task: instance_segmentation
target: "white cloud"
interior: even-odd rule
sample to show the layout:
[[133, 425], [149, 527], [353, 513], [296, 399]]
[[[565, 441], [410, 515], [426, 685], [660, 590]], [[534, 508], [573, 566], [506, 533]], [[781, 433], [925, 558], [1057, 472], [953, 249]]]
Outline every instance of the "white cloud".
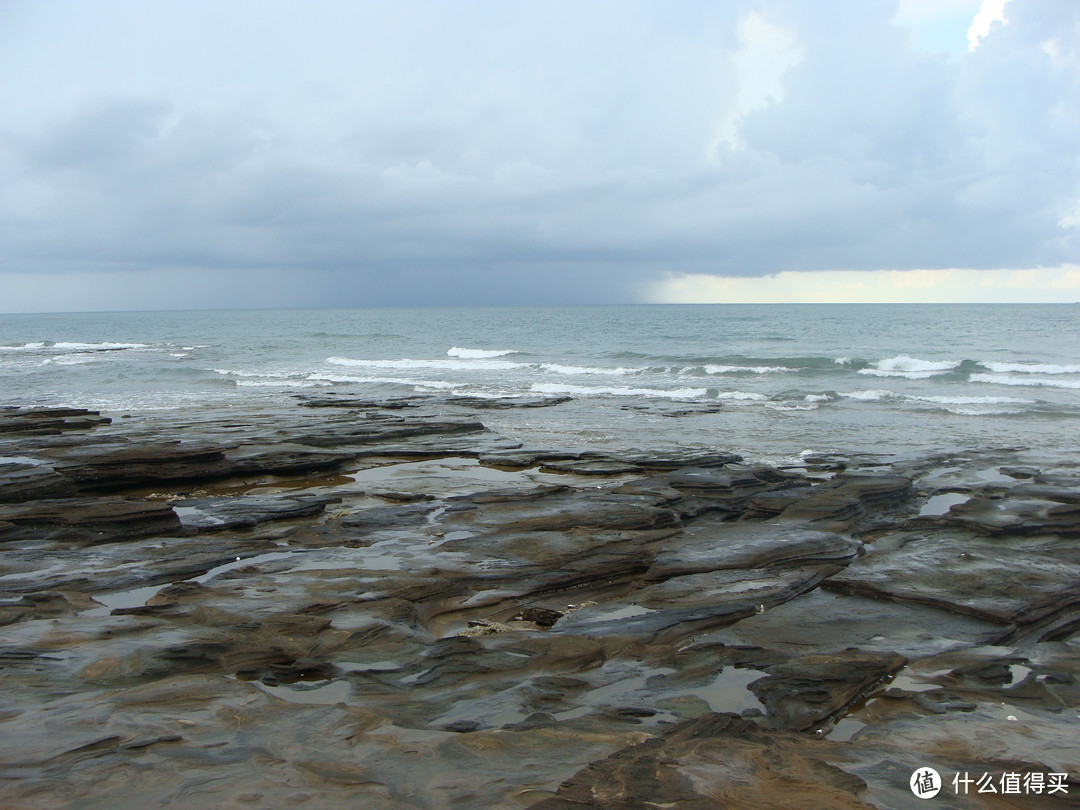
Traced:
[[782, 101], [784, 94], [782, 79], [784, 74], [801, 60], [803, 55], [793, 32], [771, 22], [755, 10], [741, 17], [736, 28], [739, 46], [729, 59], [735, 71], [736, 90], [733, 107], [719, 129], [709, 154], [715, 154], [716, 149], [722, 142], [738, 145], [738, 126], [741, 119], [751, 112]]
[[966, 33], [981, 4], [980, 0], [899, 0], [893, 22], [910, 32], [913, 46], [927, 52], [941, 52], [958, 55], [968, 49]]
[[1005, 7], [1009, 0], [982, 0], [981, 5], [970, 26], [967, 33], [969, 50], [974, 51], [983, 39], [989, 35], [994, 25], [1004, 23], [1005, 19]]

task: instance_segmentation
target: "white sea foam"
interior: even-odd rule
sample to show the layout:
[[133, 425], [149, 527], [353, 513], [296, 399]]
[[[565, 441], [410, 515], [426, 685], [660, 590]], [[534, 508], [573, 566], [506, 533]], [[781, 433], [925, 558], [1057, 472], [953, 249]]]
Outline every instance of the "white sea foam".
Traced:
[[1027, 363], [983, 362], [979, 363], [994, 373], [1023, 373], [1057, 375], [1062, 374], [1080, 374], [1080, 365], [1066, 365]]
[[749, 373], [758, 374], [782, 373], [799, 371], [798, 369], [782, 366], [747, 366], [725, 365], [716, 365], [710, 364], [704, 366], [704, 371], [709, 374]]
[[221, 375], [245, 378], [288, 378], [294, 376], [293, 373], [285, 371], [247, 371], [215, 368], [211, 370]]
[[805, 402], [826, 402], [834, 400], [832, 396], [825, 394], [809, 394], [804, 397]]
[[294, 388], [292, 387], [306, 388], [330, 385], [329, 382], [316, 381], [312, 380], [278, 379], [244, 379], [235, 381], [235, 385], [239, 387], [257, 387], [262, 388], [283, 387]]
[[332, 383], [385, 383], [411, 386], [429, 389], [448, 390], [463, 387], [467, 384], [440, 380], [428, 380], [408, 378], [392, 377], [358, 376], [322, 374], [312, 374], [307, 377], [308, 380], [321, 381]]
[[969, 381], [1012, 386], [1040, 386], [1069, 389], [1080, 389], [1080, 380], [1058, 379], [1050, 379], [1035, 377], [1027, 375], [1003, 374], [988, 374], [976, 373], [970, 375]]
[[948, 412], [959, 415], [971, 416], [1006, 415], [1020, 412], [1016, 410], [1000, 409], [992, 409], [954, 408], [945, 408]]
[[834, 363], [838, 365], [848, 365], [852, 363], [852, 358], [844, 356], [846, 357], [839, 357], [834, 359]]
[[915, 401], [926, 402], [947, 405], [969, 405], [992, 404], [1035, 404], [1034, 400], [1011, 397], [977, 396], [910, 396], [906, 398]]
[[328, 358], [326, 362], [332, 365], [337, 365], [349, 367], [374, 368], [397, 370], [421, 369], [464, 370], [510, 370], [527, 366], [527, 364], [507, 361], [476, 359], [472, 360], [426, 360], [405, 358], [396, 360], [377, 360], [345, 358], [336, 356]]
[[616, 368], [570, 366], [551, 363], [542, 363], [540, 367], [542, 371], [566, 375], [609, 375], [618, 376], [642, 373], [648, 370], [647, 367], [614, 367]]
[[493, 350], [475, 349], [456, 347], [452, 347], [447, 352], [447, 356], [468, 359], [484, 359], [505, 356], [511, 354], [517, 353], [516, 350]]
[[92, 343], [70, 342], [57, 342], [49, 348], [61, 351], [109, 351], [129, 349], [140, 349], [151, 348], [150, 344], [134, 343], [122, 343], [106, 342]]
[[789, 402], [769, 402], [764, 406], [769, 409], [783, 412], [792, 411], [811, 411], [816, 410], [820, 407], [816, 404], [797, 404]]
[[54, 363], [58, 365], [78, 365], [101, 361], [101, 357], [92, 353], [70, 353], [55, 356], [44, 360], [42, 364]]
[[267, 388], [282, 387], [301, 387], [305, 388], [331, 384], [313, 380], [309, 377], [300, 380], [298, 373], [280, 370], [250, 371], [216, 368], [211, 370], [223, 376], [237, 378], [232, 380], [237, 387]]
[[839, 396], [860, 401], [882, 401], [891, 398], [895, 396], [893, 392], [887, 390], [875, 389], [851, 392], [839, 392]]
[[923, 379], [936, 375], [945, 373], [959, 366], [962, 361], [930, 361], [901, 355], [896, 357], [880, 360], [870, 368], [860, 369], [857, 373], [865, 375], [888, 377], [902, 377], [910, 379]]
[[724, 400], [747, 401], [764, 401], [769, 398], [762, 394], [754, 392], [730, 391], [726, 391], [717, 393], [716, 399]]
[[584, 396], [608, 395], [613, 396], [635, 396], [680, 399], [688, 399], [702, 397], [707, 393], [707, 389], [701, 388], [682, 388], [669, 390], [645, 388], [615, 387], [591, 387], [565, 384], [545, 383], [538, 383], [532, 385], [530, 390], [535, 393], [552, 394], [566, 394]]
[[0, 352], [22, 352], [39, 351], [45, 348], [45, 344], [42, 342], [34, 342], [24, 344], [5, 346], [0, 346]]

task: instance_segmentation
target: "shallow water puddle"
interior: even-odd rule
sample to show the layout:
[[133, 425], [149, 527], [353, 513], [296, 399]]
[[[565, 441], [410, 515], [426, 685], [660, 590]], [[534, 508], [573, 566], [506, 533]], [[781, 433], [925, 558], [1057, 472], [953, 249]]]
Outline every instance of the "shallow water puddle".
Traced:
[[921, 480], [929, 480], [961, 472], [963, 468], [958, 466], [948, 466], [939, 468], [928, 473], [921, 478]]
[[930, 497], [919, 511], [919, 517], [934, 516], [940, 516], [946, 514], [953, 506], [965, 503], [971, 499], [970, 495], [962, 493], [944, 493]]
[[[146, 602], [172, 582], [161, 582], [157, 584], [96, 594], [92, 598], [102, 606], [83, 611], [82, 615], [89, 617], [107, 616], [115, 609], [133, 608], [145, 606]], [[245, 566], [290, 557], [298, 552], [270, 552], [263, 554], [234, 560], [212, 568], [198, 577], [178, 581], [189, 581], [203, 584], [224, 572]]]
[[46, 463], [41, 460], [26, 456], [0, 456], [0, 465], [19, 465], [40, 466]]
[[921, 680], [901, 673], [896, 675], [888, 685], [891, 688], [895, 688], [903, 690], [907, 692], [923, 692], [936, 690], [942, 688], [938, 684]]
[[1001, 473], [999, 467], [992, 467], [975, 472], [975, 475], [981, 480], [987, 483], [1016, 485], [1017, 480], [1010, 476]]
[[140, 607], [170, 583], [161, 583], [151, 586], [145, 586], [109, 593], [93, 595], [94, 600], [102, 605], [82, 612], [82, 616], [91, 617], [109, 616], [113, 610], [119, 609]]
[[1018, 664], [1015, 664], [1010, 666], [1011, 684], [1020, 684], [1033, 670], [1029, 667]]
[[598, 710], [622, 707], [648, 708], [656, 699], [669, 696], [649, 685], [649, 681], [658, 676], [667, 676], [676, 672], [674, 668], [645, 666], [638, 664], [610, 664], [615, 669], [606, 675], [613, 678], [609, 683], [599, 685], [578, 695], [573, 701], [581, 705], [555, 713], [554, 717], [560, 721], [571, 720], [586, 716]]
[[352, 694], [352, 684], [346, 680], [332, 680], [323, 682], [301, 683], [272, 686], [256, 681], [250, 682], [264, 692], [291, 703], [304, 704], [329, 705], [348, 701]]
[[768, 675], [764, 671], [731, 667], [725, 667], [711, 683], [677, 693], [673, 697], [688, 695], [696, 696], [706, 701], [714, 712], [724, 712], [741, 713], [754, 708], [765, 712], [765, 708], [748, 687], [752, 683]]
[[868, 725], [868, 724], [853, 717], [844, 717], [837, 722], [833, 728], [825, 733], [829, 740], [836, 742], [848, 742], [860, 731]]
[[933, 680], [948, 674], [952, 670], [949, 667], [924, 671], [916, 667], [908, 666], [899, 671], [870, 695], [849, 708], [847, 714], [837, 719], [831, 727], [822, 728], [819, 733], [835, 742], [848, 742], [864, 728], [881, 719], [883, 708], [878, 699], [886, 690], [893, 688], [912, 693], [930, 692], [942, 687]]
[[372, 662], [337, 662], [335, 665], [344, 672], [386, 672], [398, 670], [402, 668], [399, 663], [391, 660], [381, 660]]
[[635, 604], [629, 604], [619, 607], [606, 610], [600, 606], [590, 606], [587, 613], [580, 614], [577, 620], [588, 623], [614, 621], [654, 613], [655, 610], [642, 607]]
[[290, 557], [299, 552], [270, 552], [250, 557], [242, 558], [214, 567], [202, 575], [191, 580], [196, 583], [203, 584], [225, 572], [250, 565], [257, 565], [262, 563]]
[[317, 558], [304, 560], [290, 569], [291, 572], [347, 569], [360, 570], [394, 571], [403, 569], [404, 558], [393, 554], [369, 554], [369, 550], [375, 546], [366, 548], [354, 549], [334, 549], [330, 555], [311, 552], [305, 554]]

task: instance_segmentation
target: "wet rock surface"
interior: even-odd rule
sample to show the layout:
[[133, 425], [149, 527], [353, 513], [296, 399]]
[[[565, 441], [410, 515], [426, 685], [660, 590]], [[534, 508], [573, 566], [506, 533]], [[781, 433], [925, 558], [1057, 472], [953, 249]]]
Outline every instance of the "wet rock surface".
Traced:
[[[1074, 469], [1043, 470], [1028, 454], [1006, 450], [926, 459], [813, 456], [786, 470], [747, 463], [730, 453], [670, 448], [655, 454], [525, 449], [482, 426], [487, 409], [557, 407], [557, 397], [493, 402], [419, 397], [388, 402], [312, 398], [274, 413], [207, 412], [122, 418], [72, 409], [0, 409], [0, 804], [15, 807], [657, 807], [911, 807], [911, 772], [1019, 774], [1066, 786], [1030, 806], [1061, 807], [1080, 796], [1080, 508], [1080, 478]], [[997, 806], [947, 786], [937, 800], [949, 807]]]

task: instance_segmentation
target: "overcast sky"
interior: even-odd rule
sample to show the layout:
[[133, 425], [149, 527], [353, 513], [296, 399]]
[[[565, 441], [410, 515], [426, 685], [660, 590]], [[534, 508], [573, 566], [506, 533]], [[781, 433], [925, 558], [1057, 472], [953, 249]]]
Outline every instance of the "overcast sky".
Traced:
[[566, 0], [153, 0], [0, 0], [0, 311], [208, 307], [744, 300], [1080, 300], [1080, 3], [1075, 0]]

